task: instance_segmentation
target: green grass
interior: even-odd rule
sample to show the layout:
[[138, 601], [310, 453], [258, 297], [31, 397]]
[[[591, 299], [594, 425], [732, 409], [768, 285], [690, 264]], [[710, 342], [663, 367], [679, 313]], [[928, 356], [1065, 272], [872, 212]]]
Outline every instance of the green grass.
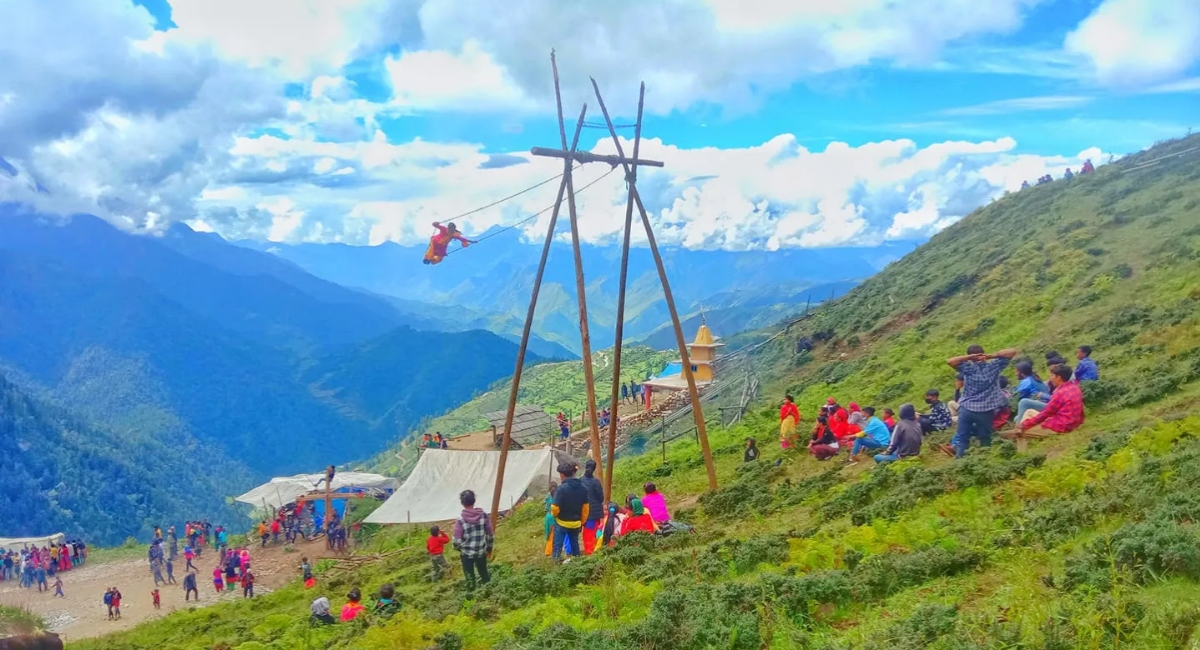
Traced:
[[[669, 496], [675, 517], [696, 525], [697, 535], [626, 539], [614, 549], [555, 568], [542, 555], [542, 511], [536, 504], [521, 508], [499, 527], [493, 584], [469, 595], [456, 582], [428, 585], [420, 536], [408, 538], [403, 530], [364, 527], [372, 552], [408, 549], [352, 571], [323, 567], [319, 588], [337, 604], [352, 585], [369, 593], [387, 580], [398, 584], [406, 607], [394, 620], [312, 631], [304, 621], [312, 594], [294, 585], [260, 599], [183, 612], [76, 648], [196, 650], [224, 646], [241, 650], [311, 648], [503, 648], [524, 650], [658, 648], [966, 649], [1191, 648], [1199, 641], [1200, 498], [1194, 496], [1200, 468], [1200, 303], [1200, 159], [1184, 157], [1130, 172], [1131, 165], [1200, 143], [1193, 137], [1175, 141], [1070, 183], [1058, 182], [1006, 197], [972, 215], [760, 351], [752, 360], [767, 387], [763, 400], [738, 426], [710, 431], [721, 489], [709, 493], [697, 443], [685, 437], [670, 445], [665, 465], [657, 453], [619, 460], [614, 491], [619, 497], [651, 479]], [[953, 391], [953, 373], [943, 362], [977, 341], [991, 350], [1014, 346], [1039, 361], [1047, 349], [1070, 353], [1077, 344], [1093, 344], [1104, 381], [1088, 387], [1088, 421], [1079, 431], [1033, 443], [1027, 454], [1002, 441], [957, 462], [935, 452], [885, 468], [819, 463], [804, 455], [784, 455], [772, 442], [777, 431], [776, 396], [787, 390], [796, 395], [807, 423], [828, 394], [880, 407], [918, 401], [928, 386]], [[763, 441], [764, 458], [748, 468], [741, 463], [741, 440], [751, 434]], [[795, 338], [806, 335], [820, 342], [811, 355], [794, 356]]]

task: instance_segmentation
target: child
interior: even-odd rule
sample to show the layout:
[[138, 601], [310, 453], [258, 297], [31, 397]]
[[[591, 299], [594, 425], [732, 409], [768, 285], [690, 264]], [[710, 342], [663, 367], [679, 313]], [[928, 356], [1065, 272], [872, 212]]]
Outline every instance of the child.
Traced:
[[56, 579], [54, 584], [56, 597], [65, 597], [65, 595], [62, 588], [63, 584], [62, 580], [60, 576], [56, 576]]
[[121, 613], [120, 608], [122, 595], [117, 588], [113, 587], [112, 590], [112, 610], [114, 618], [118, 621], [121, 617]]
[[884, 416], [882, 420], [887, 427], [889, 431], [894, 431], [896, 424], [894, 411], [890, 408], [884, 408], [882, 412]]
[[748, 463], [758, 459], [759, 457], [759, 451], [756, 445], [756, 439], [752, 437], [746, 438], [746, 448], [744, 454], [744, 462]]
[[213, 577], [213, 582], [216, 593], [219, 594], [223, 592], [224, 588], [224, 579], [223, 570], [219, 564], [214, 569], [212, 573]]
[[252, 571], [247, 570], [242, 576], [241, 583], [244, 598], [253, 598], [254, 594], [253, 588], [254, 588], [255, 577]]
[[312, 588], [315, 584], [315, 579], [313, 575], [312, 567], [307, 557], [301, 557], [302, 563], [300, 567], [302, 574], [302, 578], [305, 588]]
[[448, 564], [444, 557], [444, 546], [450, 543], [449, 536], [440, 530], [439, 526], [433, 525], [430, 530], [430, 536], [427, 540], [427, 550], [430, 556], [432, 569], [431, 578], [431, 582], [436, 582], [441, 579], [445, 570], [449, 568]]
[[103, 601], [107, 609], [107, 616], [108, 620], [113, 620], [113, 589], [109, 588], [104, 594]]
[[157, 588], [151, 591], [153, 608], [157, 610], [161, 608], [161, 602], [159, 590]]
[[552, 556], [553, 546], [554, 517], [552, 511], [553, 500], [557, 490], [557, 482], [551, 481], [549, 487], [548, 493], [544, 501], [544, 507], [545, 511], [544, 520], [544, 532], [546, 540], [545, 547], [545, 555], [548, 557]]
[[198, 571], [198, 569], [193, 565], [192, 560], [195, 559], [195, 553], [192, 547], [190, 546], [185, 546], [184, 553], [186, 561], [186, 569], [194, 571]]

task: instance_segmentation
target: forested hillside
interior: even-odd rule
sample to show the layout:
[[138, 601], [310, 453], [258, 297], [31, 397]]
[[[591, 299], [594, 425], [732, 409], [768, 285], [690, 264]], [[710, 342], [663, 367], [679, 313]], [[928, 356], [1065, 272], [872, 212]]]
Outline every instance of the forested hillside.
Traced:
[[[397, 583], [405, 607], [391, 619], [313, 629], [303, 620], [313, 594], [296, 583], [257, 601], [179, 613], [124, 634], [81, 644], [79, 648], [200, 650], [218, 642], [243, 650], [315, 647], [363, 650], [418, 648], [757, 650], [762, 648], [995, 650], [1192, 648], [1200, 638], [1200, 501], [1194, 492], [1200, 472], [1200, 173], [1200, 136], [1167, 142], [1081, 177], [1030, 188], [982, 208], [767, 346], [753, 358], [768, 390], [753, 413], [735, 427], [710, 431], [721, 488], [709, 493], [697, 444], [687, 437], [672, 445], [665, 465], [657, 454], [619, 461], [614, 494], [636, 493], [651, 479], [666, 496], [674, 518], [694, 524], [697, 534], [622, 538], [615, 548], [556, 567], [543, 557], [543, 509], [535, 503], [499, 526], [491, 584], [470, 594], [456, 580], [430, 587], [419, 535], [407, 551], [317, 575], [336, 606], [350, 586], [370, 593], [386, 582]], [[1076, 431], [1031, 442], [1026, 452], [1003, 440], [955, 461], [936, 449], [950, 434], [931, 434], [918, 458], [891, 464], [823, 462], [778, 448], [778, 400], [784, 389], [794, 391], [807, 427], [826, 396], [880, 408], [920, 402], [928, 387], [953, 393], [954, 372], [945, 362], [976, 342], [991, 350], [1016, 348], [1043, 370], [1045, 352], [1092, 345], [1102, 379], [1084, 386], [1087, 422]], [[371, 551], [405, 548], [410, 541], [401, 530], [365, 530]], [[743, 439], [758, 437], [764, 457], [742, 463]], [[800, 336], [817, 343], [810, 353], [795, 354]]]
[[0, 375], [0, 493], [5, 494], [5, 505], [0, 510], [0, 528], [6, 536], [38, 536], [58, 532], [82, 538], [95, 545], [117, 545], [131, 535], [148, 536], [156, 525], [195, 517], [200, 512], [215, 517], [234, 517], [223, 499], [228, 487], [249, 484], [250, 472], [244, 465], [223, 461], [220, 453], [183, 434], [162, 437], [132, 433], [118, 434], [88, 426], [65, 412], [31, 398]]

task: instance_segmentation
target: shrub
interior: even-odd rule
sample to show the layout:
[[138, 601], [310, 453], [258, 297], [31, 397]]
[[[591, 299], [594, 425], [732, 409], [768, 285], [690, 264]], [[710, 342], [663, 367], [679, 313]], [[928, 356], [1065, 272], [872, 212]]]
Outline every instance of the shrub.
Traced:
[[939, 547], [912, 553], [888, 552], [870, 557], [861, 563], [852, 575], [852, 588], [855, 598], [861, 600], [877, 600], [885, 598], [906, 588], [922, 584], [936, 578], [955, 575], [978, 568], [985, 562], [984, 553], [968, 549], [949, 551]]
[[704, 512], [711, 517], [728, 517], [743, 514], [748, 510], [760, 513], [766, 513], [772, 509], [774, 498], [769, 482], [782, 473], [782, 469], [766, 462], [756, 462], [739, 465], [738, 474], [733, 482], [715, 491], [704, 494], [698, 500]]
[[1069, 558], [1065, 567], [1064, 588], [1073, 589], [1086, 585], [1105, 591], [1109, 590], [1117, 573], [1126, 575], [1139, 585], [1155, 577], [1182, 576], [1194, 579], [1200, 578], [1200, 536], [1191, 528], [1172, 521], [1153, 520], [1124, 525], [1110, 536], [1092, 542], [1082, 554]]

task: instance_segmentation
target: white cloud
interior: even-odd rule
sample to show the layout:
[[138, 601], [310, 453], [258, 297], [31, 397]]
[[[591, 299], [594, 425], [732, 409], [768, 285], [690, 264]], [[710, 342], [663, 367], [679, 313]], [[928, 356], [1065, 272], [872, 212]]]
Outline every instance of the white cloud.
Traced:
[[1167, 80], [1184, 73], [1200, 60], [1200, 3], [1195, 0], [1106, 0], [1066, 37], [1065, 46], [1067, 50], [1087, 58], [1091, 63], [1098, 79], [1105, 83], [1123, 86], [1133, 86]]
[[942, 110], [940, 114], [950, 116], [969, 116], [1003, 114], [1020, 112], [1061, 110], [1086, 105], [1092, 101], [1092, 97], [1065, 95], [1055, 95], [1007, 99], [989, 102], [970, 106], [946, 109]]
[[505, 71], [473, 41], [467, 41], [459, 52], [435, 51], [407, 52], [398, 57], [387, 57], [385, 65], [393, 92], [392, 105], [411, 110], [487, 110], [528, 108], [533, 104]]

